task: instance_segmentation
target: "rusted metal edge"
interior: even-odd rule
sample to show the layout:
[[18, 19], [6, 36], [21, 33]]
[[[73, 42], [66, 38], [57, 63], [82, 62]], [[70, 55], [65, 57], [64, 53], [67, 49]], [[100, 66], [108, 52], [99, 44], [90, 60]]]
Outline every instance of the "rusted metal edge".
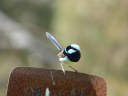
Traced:
[[70, 71], [66, 71], [65, 76], [61, 70], [49, 69], [38, 68], [28, 67], [18, 67], [13, 69], [10, 75], [7, 92], [7, 96], [61, 96], [59, 95], [64, 96], [106, 96], [106, 84], [104, 79], [100, 77], [83, 73], [74, 72]]

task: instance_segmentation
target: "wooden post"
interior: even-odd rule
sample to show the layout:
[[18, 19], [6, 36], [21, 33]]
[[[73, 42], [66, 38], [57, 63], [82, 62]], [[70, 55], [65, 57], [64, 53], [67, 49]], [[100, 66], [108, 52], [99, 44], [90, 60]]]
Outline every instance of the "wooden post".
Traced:
[[47, 69], [38, 68], [26, 67], [16, 67], [11, 73], [9, 80], [8, 88], [7, 92], [7, 96], [106, 96], [106, 84], [103, 78], [95, 76], [82, 73], [67, 71], [66, 70], [65, 76], [61, 70]]

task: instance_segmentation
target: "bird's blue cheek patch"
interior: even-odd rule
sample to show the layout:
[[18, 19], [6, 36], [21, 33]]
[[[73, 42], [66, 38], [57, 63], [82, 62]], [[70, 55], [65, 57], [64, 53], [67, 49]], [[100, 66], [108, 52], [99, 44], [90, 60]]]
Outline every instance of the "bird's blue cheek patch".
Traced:
[[69, 49], [68, 52], [70, 54], [77, 52], [76, 51], [72, 49]]

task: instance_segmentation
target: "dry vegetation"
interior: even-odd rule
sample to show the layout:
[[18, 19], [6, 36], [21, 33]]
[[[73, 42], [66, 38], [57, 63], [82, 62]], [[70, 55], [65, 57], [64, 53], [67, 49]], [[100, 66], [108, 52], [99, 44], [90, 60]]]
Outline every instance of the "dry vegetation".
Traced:
[[[81, 47], [82, 53], [82, 57], [81, 61], [77, 64], [72, 66], [82, 72], [97, 75], [103, 77], [106, 81], [108, 90], [107, 95], [110, 96], [128, 96], [128, 91], [127, 93], [128, 85], [128, 72], [127, 68], [128, 64], [128, 19], [128, 0], [26, 0], [0, 0], [0, 67], [1, 65], [0, 72], [0, 92], [1, 96], [5, 96], [7, 87], [7, 82], [11, 71], [14, 67], [19, 66], [27, 66], [40, 67], [60, 69], [56, 56], [57, 52], [56, 48], [49, 42], [45, 36], [44, 31], [50, 31], [56, 37], [63, 46], [73, 43], [78, 43]], [[42, 38], [42, 33], [44, 35]]]

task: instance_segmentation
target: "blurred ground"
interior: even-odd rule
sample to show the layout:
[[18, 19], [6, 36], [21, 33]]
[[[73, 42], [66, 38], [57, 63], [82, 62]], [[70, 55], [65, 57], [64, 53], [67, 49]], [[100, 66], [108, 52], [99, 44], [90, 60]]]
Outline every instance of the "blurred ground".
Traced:
[[[128, 26], [128, 0], [90, 0], [92, 1], [86, 0], [34, 0], [0, 0], [0, 67], [1, 65], [0, 72], [0, 90], [1, 96], [6, 96], [6, 92], [9, 75], [12, 69], [17, 66], [25, 66], [38, 67], [49, 68], [60, 69], [57, 57], [56, 58], [57, 50], [46, 37], [44, 32], [48, 31], [52, 33], [57, 39], [60, 43], [64, 47], [72, 43], [78, 43], [81, 47], [82, 57], [79, 63], [72, 65], [79, 71], [85, 73], [92, 74], [103, 77], [106, 81], [107, 85], [107, 96], [128, 96], [128, 91], [127, 93], [128, 85], [128, 72], [127, 68], [128, 64]], [[65, 66], [66, 70], [71, 70], [71, 69]]]

